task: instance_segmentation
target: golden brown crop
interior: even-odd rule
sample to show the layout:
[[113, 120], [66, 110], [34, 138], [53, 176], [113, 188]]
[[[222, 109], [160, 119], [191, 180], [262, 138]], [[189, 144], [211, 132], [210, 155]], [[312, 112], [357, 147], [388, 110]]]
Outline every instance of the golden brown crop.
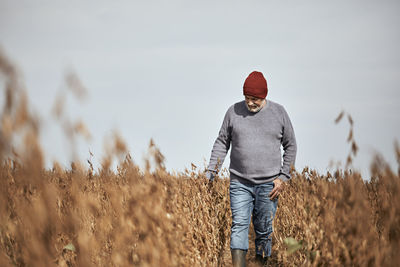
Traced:
[[[72, 163], [70, 169], [63, 169], [56, 162], [52, 169], [44, 169], [43, 154], [39, 141], [39, 125], [37, 120], [30, 112], [16, 70], [4, 55], [0, 52], [0, 74], [4, 82], [5, 92], [5, 103], [1, 114], [0, 153], [0, 266], [182, 266], [230, 266], [229, 240], [231, 219], [229, 204], [229, 179], [217, 179], [209, 185], [202, 171], [192, 164], [192, 170], [175, 175], [166, 171], [163, 163], [164, 157], [152, 140], [148, 149], [156, 165], [154, 171], [140, 169], [126, 152], [124, 142], [116, 136], [100, 170], [95, 171], [90, 160], [88, 168], [79, 162]], [[300, 172], [293, 171], [293, 176], [279, 200], [279, 205], [274, 223], [272, 266], [400, 266], [400, 187], [399, 170], [396, 174], [378, 157], [371, 166], [373, 175], [371, 181], [364, 181], [359, 174], [348, 170], [322, 175], [306, 168]], [[110, 170], [110, 162], [115, 155], [121, 158], [116, 172]], [[68, 128], [73, 133], [85, 132], [81, 123], [71, 124], [81, 126]], [[253, 241], [247, 257], [252, 266], [254, 258]], [[71, 83], [81, 85], [75, 76], [68, 76]], [[62, 117], [62, 108], [55, 108], [57, 117]], [[400, 162], [400, 149], [396, 146], [397, 157]]]

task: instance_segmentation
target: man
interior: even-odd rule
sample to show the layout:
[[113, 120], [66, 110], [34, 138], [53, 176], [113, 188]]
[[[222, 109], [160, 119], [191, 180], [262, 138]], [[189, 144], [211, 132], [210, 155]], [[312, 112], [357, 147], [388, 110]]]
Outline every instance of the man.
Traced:
[[[245, 99], [230, 106], [226, 113], [220, 130], [213, 147], [206, 175], [212, 181], [221, 168], [228, 151], [231, 145], [230, 164], [229, 168], [230, 174], [230, 198], [232, 215], [231, 238], [230, 244], [233, 266], [245, 266], [245, 257], [249, 246], [248, 231], [251, 217], [252, 217], [255, 233], [256, 260], [264, 264], [271, 255], [271, 245], [273, 228], [272, 224], [276, 211], [279, 196], [284, 187], [284, 183], [290, 179], [290, 167], [294, 165], [297, 149], [294, 131], [288, 115], [282, 106], [266, 98], [268, 91], [267, 82], [261, 72], [254, 71], [246, 78], [243, 88]], [[281, 145], [284, 151], [282, 164]]]

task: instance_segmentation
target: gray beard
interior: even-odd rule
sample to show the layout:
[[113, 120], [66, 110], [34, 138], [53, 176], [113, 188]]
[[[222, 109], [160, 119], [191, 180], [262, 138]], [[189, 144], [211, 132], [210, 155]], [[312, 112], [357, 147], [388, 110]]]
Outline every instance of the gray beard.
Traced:
[[255, 113], [259, 112], [262, 108], [262, 105], [259, 107], [255, 109], [251, 109], [247, 104], [246, 102], [245, 104], [247, 108], [250, 112]]

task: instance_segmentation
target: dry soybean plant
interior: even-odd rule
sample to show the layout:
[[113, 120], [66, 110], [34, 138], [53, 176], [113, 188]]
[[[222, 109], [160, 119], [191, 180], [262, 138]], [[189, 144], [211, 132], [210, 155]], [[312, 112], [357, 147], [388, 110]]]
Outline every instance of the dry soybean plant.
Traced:
[[[229, 240], [231, 219], [229, 204], [229, 180], [224, 177], [217, 177], [213, 183], [208, 183], [203, 171], [192, 163], [192, 170], [174, 174], [167, 172], [164, 165], [164, 155], [150, 139], [148, 164], [144, 170], [140, 169], [128, 152], [123, 140], [115, 134], [99, 169], [95, 171], [89, 158], [86, 164], [76, 161], [72, 162], [70, 168], [63, 168], [56, 162], [51, 169], [44, 169], [44, 154], [39, 143], [40, 127], [39, 120], [32, 114], [17, 70], [0, 50], [0, 75], [5, 97], [1, 113], [0, 148], [0, 266], [230, 266]], [[280, 197], [279, 206], [274, 223], [272, 266], [398, 266], [400, 262], [400, 186], [399, 171], [393, 172], [381, 157], [377, 157], [371, 165], [372, 178], [364, 181], [359, 173], [346, 170], [322, 175], [313, 170], [306, 168], [300, 172], [293, 170], [293, 177]], [[76, 76], [70, 75], [66, 82], [69, 86], [83, 88]], [[119, 161], [116, 173], [110, 169], [111, 162], [116, 157]], [[66, 127], [69, 133], [84, 131], [82, 127]], [[248, 257], [249, 265], [254, 265], [254, 253], [250, 251]], [[395, 150], [400, 167], [400, 149], [396, 143]], [[56, 107], [58, 117], [63, 118], [62, 108]], [[156, 165], [151, 168], [151, 161]]]

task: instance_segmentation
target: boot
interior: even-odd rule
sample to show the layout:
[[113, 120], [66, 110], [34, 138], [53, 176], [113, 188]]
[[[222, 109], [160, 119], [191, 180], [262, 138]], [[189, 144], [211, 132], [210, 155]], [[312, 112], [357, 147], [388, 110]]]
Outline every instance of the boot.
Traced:
[[245, 267], [246, 265], [246, 255], [247, 251], [239, 249], [232, 249], [231, 251], [233, 267]]
[[268, 257], [263, 257], [262, 255], [256, 254], [256, 261], [259, 266], [267, 266], [267, 261]]

